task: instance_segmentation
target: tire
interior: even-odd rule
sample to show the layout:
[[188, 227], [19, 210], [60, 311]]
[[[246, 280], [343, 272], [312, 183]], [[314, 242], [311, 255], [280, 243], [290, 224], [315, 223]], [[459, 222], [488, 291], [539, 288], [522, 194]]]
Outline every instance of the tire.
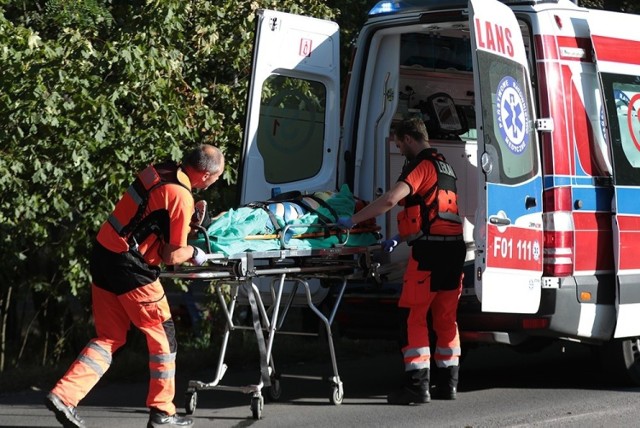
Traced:
[[271, 381], [271, 385], [268, 390], [268, 397], [270, 401], [277, 402], [281, 397], [282, 392], [282, 388], [280, 382], [280, 380], [274, 377]]
[[330, 400], [331, 404], [336, 405], [341, 405], [343, 400], [344, 396], [343, 392], [340, 387], [336, 385], [331, 387], [331, 391]]
[[251, 401], [251, 408], [253, 419], [258, 420], [262, 418], [262, 412], [264, 404], [264, 399], [261, 395], [257, 397], [253, 397]]
[[191, 415], [194, 413], [197, 406], [197, 402], [198, 398], [197, 396], [197, 392], [193, 391], [195, 392], [187, 392], [185, 395], [185, 411], [187, 415]]
[[635, 338], [619, 339], [613, 340], [604, 345], [601, 350], [601, 360], [604, 367], [613, 377], [617, 384], [640, 386], [640, 337], [633, 337]]

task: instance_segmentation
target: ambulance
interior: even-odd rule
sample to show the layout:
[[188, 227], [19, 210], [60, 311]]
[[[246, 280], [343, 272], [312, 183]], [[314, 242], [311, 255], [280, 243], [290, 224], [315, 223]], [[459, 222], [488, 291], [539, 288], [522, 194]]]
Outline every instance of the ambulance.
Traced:
[[[346, 183], [356, 196], [370, 202], [393, 186], [405, 161], [389, 137], [395, 122], [407, 116], [420, 116], [426, 123], [432, 146], [438, 149], [456, 170], [467, 252], [465, 284], [459, 307], [459, 322], [463, 343], [501, 343], [521, 347], [547, 339], [583, 342], [601, 349], [605, 365], [617, 371], [623, 379], [640, 384], [640, 35], [640, 16], [588, 9], [568, 0], [396, 0], [379, 2], [371, 11], [355, 43], [348, 80], [340, 85], [339, 27], [334, 22], [267, 10], [257, 12], [255, 45], [239, 183], [242, 203], [267, 199], [274, 193], [298, 190], [309, 192], [336, 189]], [[380, 282], [368, 299], [393, 303], [392, 286], [398, 286], [410, 250], [405, 244], [389, 255], [381, 255]], [[376, 219], [384, 237], [397, 234], [396, 209]], [[378, 313], [362, 319], [374, 329]]]

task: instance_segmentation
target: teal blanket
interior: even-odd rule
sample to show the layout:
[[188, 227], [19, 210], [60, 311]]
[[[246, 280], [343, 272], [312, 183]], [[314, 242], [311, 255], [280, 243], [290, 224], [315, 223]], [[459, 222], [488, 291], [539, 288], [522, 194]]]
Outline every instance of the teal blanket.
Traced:
[[[216, 219], [207, 229], [207, 233], [210, 243], [210, 252], [231, 255], [249, 251], [263, 251], [283, 249], [281, 239], [254, 239], [262, 235], [273, 238], [277, 232], [273, 224], [272, 218], [266, 210], [261, 208], [242, 207], [237, 209], [231, 209]], [[342, 244], [349, 246], [368, 246], [377, 243], [379, 239], [378, 232], [350, 233], [348, 237], [344, 234], [335, 234], [325, 237], [323, 229], [318, 227], [322, 219], [334, 219], [334, 213], [329, 209], [319, 204], [313, 212], [302, 213], [296, 218], [291, 218], [287, 215], [278, 215], [274, 216], [281, 230], [287, 224], [295, 226], [286, 237], [285, 249], [304, 249], [329, 248]], [[343, 185], [339, 192], [328, 194], [323, 198], [338, 217], [353, 215], [355, 207], [355, 200], [347, 185]], [[206, 238], [201, 234], [196, 238], [189, 242], [206, 250]], [[311, 238], [298, 238], [297, 235], [319, 234]]]

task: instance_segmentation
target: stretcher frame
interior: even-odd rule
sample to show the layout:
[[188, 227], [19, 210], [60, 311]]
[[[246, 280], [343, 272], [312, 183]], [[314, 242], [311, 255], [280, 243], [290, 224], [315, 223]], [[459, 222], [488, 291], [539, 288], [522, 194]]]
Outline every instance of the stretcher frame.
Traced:
[[[379, 264], [372, 261], [372, 251], [380, 249], [379, 245], [364, 247], [348, 247], [344, 245], [349, 236], [347, 231], [347, 238], [334, 247], [318, 249], [299, 249], [292, 248], [255, 252], [245, 252], [230, 256], [215, 253], [207, 254], [207, 262], [202, 266], [179, 267], [174, 270], [161, 273], [161, 277], [188, 280], [211, 279], [226, 319], [226, 323], [214, 379], [210, 382], [190, 379], [185, 396], [185, 409], [187, 414], [192, 414], [197, 408], [197, 392], [214, 389], [252, 394], [251, 411], [254, 419], [261, 419], [264, 405], [263, 388], [268, 387], [269, 397], [276, 402], [281, 396], [280, 375], [276, 371], [272, 353], [276, 333], [285, 333], [280, 331], [300, 286], [304, 287], [304, 293], [307, 305], [323, 324], [326, 332], [333, 374], [328, 380], [331, 386], [330, 402], [335, 405], [341, 405], [344, 395], [344, 389], [338, 371], [331, 327], [349, 280], [375, 277]], [[228, 367], [225, 358], [229, 337], [233, 330], [251, 330], [255, 332], [260, 354], [260, 381], [256, 384], [237, 386], [222, 385], [221, 381]], [[331, 279], [341, 281], [334, 303], [327, 318], [314, 304], [309, 283], [311, 279]], [[244, 293], [252, 312], [253, 326], [236, 325], [232, 319], [240, 296], [240, 290]], [[266, 308], [259, 287], [255, 282], [260, 278], [270, 278], [271, 304]], [[293, 282], [293, 287], [283, 306], [285, 282]], [[231, 286], [230, 300], [226, 300], [222, 290], [223, 286]], [[282, 238], [281, 246], [287, 245]]]

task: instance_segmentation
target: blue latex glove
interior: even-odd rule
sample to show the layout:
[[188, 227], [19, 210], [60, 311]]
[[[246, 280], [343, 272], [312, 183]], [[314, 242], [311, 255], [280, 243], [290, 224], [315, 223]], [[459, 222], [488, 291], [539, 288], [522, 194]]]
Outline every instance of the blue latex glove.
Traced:
[[354, 225], [354, 224], [351, 219], [351, 217], [345, 217], [347, 216], [343, 217], [339, 217], [336, 223], [339, 226], [346, 229], [351, 229]]
[[194, 250], [193, 256], [191, 260], [192, 264], [198, 266], [200, 266], [204, 264], [207, 260], [206, 253], [201, 249], [199, 247], [193, 246]]
[[391, 253], [396, 248], [400, 241], [399, 235], [395, 235], [395, 236], [389, 239], [385, 240], [381, 242], [381, 248], [384, 252]]

